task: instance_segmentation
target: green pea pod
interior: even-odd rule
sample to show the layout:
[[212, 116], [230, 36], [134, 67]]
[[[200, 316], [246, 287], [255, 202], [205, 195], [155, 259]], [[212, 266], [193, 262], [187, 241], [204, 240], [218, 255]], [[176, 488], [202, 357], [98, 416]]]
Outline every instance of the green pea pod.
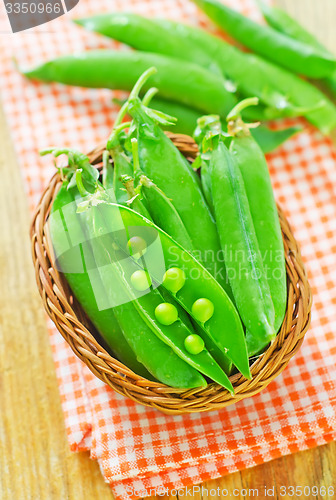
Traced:
[[[153, 51], [198, 64], [217, 74], [219, 68], [228, 88], [227, 79], [231, 82], [231, 89], [236, 88], [243, 95], [248, 96], [255, 95], [259, 97], [260, 101], [270, 107], [263, 112], [261, 107], [258, 116], [253, 116], [253, 120], [262, 121], [287, 116], [294, 116], [303, 115], [324, 133], [328, 134], [336, 125], [336, 107], [318, 89], [284, 69], [256, 55], [243, 53], [235, 47], [201, 29], [169, 20], [157, 19], [148, 19], [134, 14], [104, 13], [104, 15], [78, 21], [82, 26], [128, 44], [142, 51]], [[178, 109], [171, 112], [174, 116], [178, 116], [177, 128], [184, 118], [190, 119], [190, 113], [179, 114]], [[197, 103], [188, 103], [192, 107], [197, 108]], [[191, 134], [190, 128], [186, 133]]]
[[[186, 280], [183, 286], [177, 293], [172, 295], [198, 324], [202, 327], [204, 331], [221, 350], [228, 356], [243, 375], [250, 378], [250, 373], [244, 333], [239, 315], [225, 291], [206, 269], [188, 252], [158, 227], [129, 208], [111, 203], [104, 206], [105, 213], [105, 220], [109, 227], [109, 232], [115, 236], [115, 241], [121, 249], [126, 248], [120, 232], [120, 215], [123, 222], [123, 227], [130, 229], [135, 228], [139, 235], [144, 228], [154, 229], [159, 239], [159, 247], [163, 255], [166, 269], [177, 267], [183, 270], [186, 276]], [[211, 301], [214, 307], [214, 315], [204, 323], [200, 322], [192, 311], [193, 304], [201, 296]], [[161, 283], [162, 279], [160, 268], [155, 266], [158, 261], [158, 246], [147, 247], [146, 258], [146, 263], [151, 263], [151, 266], [147, 268], [150, 275], [156, 282]], [[143, 265], [138, 260], [138, 266]]]
[[313, 78], [319, 78], [331, 76], [336, 67], [336, 63], [335, 58], [315, 47], [310, 46], [297, 40], [291, 39], [283, 35], [270, 27], [258, 24], [234, 10], [216, 0], [193, 0], [212, 20], [226, 32], [238, 41], [253, 51], [272, 61], [283, 66], [291, 71]]
[[228, 275], [237, 308], [246, 327], [261, 342], [267, 341], [268, 344], [275, 337], [274, 322], [274, 309], [269, 286], [267, 280], [250, 210], [243, 179], [235, 159], [224, 144], [221, 134], [211, 138], [210, 148], [211, 152], [210, 166], [211, 184], [211, 189], [217, 224], [227, 268]]
[[[98, 282], [98, 291], [93, 291], [90, 277], [85, 268], [85, 258], [79, 247], [70, 252], [68, 251], [71, 246], [71, 241], [85, 242], [86, 239], [82, 228], [76, 215], [76, 207], [74, 194], [76, 189], [69, 190], [66, 180], [57, 194], [52, 206], [51, 214], [49, 218], [49, 229], [55, 255], [60, 258], [63, 254], [66, 260], [62, 259], [62, 266], [66, 266], [69, 272], [64, 273], [65, 277], [77, 299], [96, 328], [118, 359], [136, 373], [146, 378], [152, 379], [150, 375], [143, 365], [139, 361], [125, 338], [114, 313], [111, 309], [99, 310], [95, 298], [95, 293], [103, 293], [102, 284]], [[91, 259], [90, 254], [86, 259]]]
[[[97, 50], [72, 55], [64, 56], [45, 63], [31, 70], [22, 72], [26, 77], [46, 82], [57, 82], [70, 85], [93, 88], [104, 88], [124, 90], [131, 90], [138, 78], [150, 67], [155, 66], [159, 71], [152, 79], [153, 86], [157, 87], [162, 97], [180, 102], [188, 106], [193, 106], [204, 112], [217, 112], [225, 116], [235, 103], [235, 98], [226, 88], [222, 78], [193, 63], [187, 63], [171, 57], [148, 53], [139, 53], [131, 51]], [[143, 91], [148, 89], [145, 84]]]
[[[251, 134], [249, 129], [241, 119], [238, 113], [233, 112], [229, 126], [229, 132], [233, 136], [230, 146], [231, 151], [241, 172], [255, 230], [274, 307], [275, 314], [274, 329], [278, 331], [284, 319], [287, 302], [287, 292], [285, 258], [282, 235], [277, 208], [267, 164], [263, 153]], [[267, 346], [254, 341], [252, 335], [248, 346], [250, 355], [258, 353], [260, 349]], [[250, 100], [240, 102], [240, 107], [248, 104]]]
[[219, 259], [220, 255], [220, 245], [214, 220], [202, 193], [196, 174], [192, 170], [188, 162], [152, 118], [147, 115], [146, 110], [139, 99], [130, 99], [128, 111], [133, 118], [136, 126], [141, 170], [162, 190], [171, 201], [182, 221], [192, 242], [193, 246], [198, 252], [199, 259], [204, 265], [216, 278], [230, 295], [230, 288], [226, 280], [225, 267]]
[[148, 206], [151, 217], [155, 224], [165, 231], [188, 251], [193, 251], [194, 247], [189, 235], [184, 225], [182, 220], [174, 206], [164, 192], [159, 189], [153, 182], [149, 180], [145, 175], [140, 176], [141, 190]]
[[[195, 250], [185, 227], [179, 215], [174, 206], [164, 193], [156, 185], [140, 172], [140, 168], [137, 141], [133, 138], [132, 143], [134, 167], [137, 172], [133, 172], [133, 166], [131, 165], [133, 175], [136, 174], [140, 179], [140, 189], [135, 190], [133, 177], [124, 174], [121, 178], [121, 182], [123, 186], [122, 190], [126, 199], [120, 204], [126, 204], [138, 213], [153, 221], [181, 244], [185, 248], [189, 251]], [[115, 191], [118, 186], [115, 181], [116, 174], [115, 172], [113, 186], [108, 182], [103, 183], [106, 189], [113, 187]], [[112, 168], [108, 163], [105, 169], [107, 173], [105, 177], [108, 181], [109, 172]], [[114, 162], [114, 169], [118, 169], [118, 165]], [[142, 196], [140, 201], [140, 191]]]
[[[120, 216], [116, 211], [129, 210], [120, 205], [115, 205], [116, 210], [97, 193], [94, 201], [80, 214], [84, 219], [86, 226], [93, 230], [95, 234], [100, 236], [91, 247], [93, 252], [100, 278], [103, 283], [106, 294], [106, 299], [111, 305], [120, 301], [121, 305], [128, 301], [132, 303], [141, 317], [160, 341], [166, 344], [184, 361], [197, 370], [233, 392], [233, 388], [227, 376], [215, 361], [206, 349], [195, 355], [188, 352], [184, 345], [184, 339], [192, 333], [179, 317], [173, 324], [166, 325], [159, 322], [155, 317], [155, 309], [165, 301], [158, 289], [152, 289], [147, 293], [136, 293], [131, 284], [131, 275], [139, 268], [132, 258], [122, 258], [122, 254], [115, 251], [114, 244], [120, 237]], [[126, 234], [131, 227], [126, 227]], [[113, 308], [118, 311], [118, 304]]]
[[[309, 32], [287, 13], [281, 9], [264, 3], [265, 2], [258, 2], [261, 8], [264, 18], [270, 26], [279, 32], [291, 38], [302, 42], [314, 48], [324, 52], [330, 56], [332, 56], [331, 52], [312, 34]], [[323, 81], [330, 90], [336, 95], [336, 70], [327, 78], [323, 79]]]

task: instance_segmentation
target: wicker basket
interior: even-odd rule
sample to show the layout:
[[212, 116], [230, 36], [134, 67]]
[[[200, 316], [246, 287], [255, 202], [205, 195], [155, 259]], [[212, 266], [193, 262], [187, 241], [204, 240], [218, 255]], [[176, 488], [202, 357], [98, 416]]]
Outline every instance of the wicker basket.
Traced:
[[[257, 359], [251, 367], [252, 379], [247, 381], [240, 373], [230, 377], [236, 395], [232, 396], [227, 390], [215, 383], [211, 383], [205, 388], [186, 390], [172, 388], [163, 384], [147, 380], [137, 375], [113, 357], [103, 348], [93, 327], [69, 289], [65, 281], [52, 266], [51, 243], [48, 235], [46, 222], [54, 198], [61, 185], [60, 176], [56, 174], [43, 194], [34, 216], [31, 228], [32, 252], [38, 288], [46, 311], [75, 354], [84, 362], [95, 375], [116, 391], [144, 405], [156, 408], [165, 413], [180, 414], [191, 412], [201, 412], [219, 409], [260, 392], [276, 377], [280, 374], [300, 347], [310, 322], [312, 296], [297, 242], [295, 240], [285, 216], [279, 207], [279, 213], [285, 249], [288, 286], [288, 301], [286, 315], [280, 332], [269, 349]], [[174, 143], [187, 158], [194, 159], [197, 153], [197, 147], [189, 136], [169, 134]], [[101, 162], [103, 147], [99, 147], [89, 155], [92, 162], [97, 165]]]

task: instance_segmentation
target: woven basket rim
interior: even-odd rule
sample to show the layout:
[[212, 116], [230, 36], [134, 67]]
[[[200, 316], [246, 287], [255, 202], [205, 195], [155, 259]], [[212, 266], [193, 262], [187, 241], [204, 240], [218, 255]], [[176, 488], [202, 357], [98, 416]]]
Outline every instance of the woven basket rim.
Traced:
[[[52, 265], [53, 259], [47, 221], [52, 203], [62, 183], [59, 174], [55, 173], [44, 191], [34, 213], [31, 226], [32, 254], [37, 284], [46, 312], [73, 351], [97, 377], [106, 383], [117, 392], [126, 396], [141, 404], [159, 409], [164, 413], [177, 414], [208, 411], [219, 409], [256, 394], [263, 389], [284, 370], [290, 360], [298, 350], [309, 327], [311, 316], [312, 295], [299, 247], [294, 237], [289, 224], [282, 210], [278, 205], [279, 216], [285, 249], [288, 292], [286, 316], [274, 343], [251, 365], [252, 380], [248, 380], [239, 373], [229, 377], [236, 392], [233, 396], [224, 388], [213, 382], [206, 387], [186, 390], [173, 388], [157, 382], [149, 381], [133, 372], [110, 354], [95, 337], [93, 327], [75, 298], [65, 280]], [[191, 160], [196, 157], [198, 150], [193, 138], [180, 134], [167, 133], [183, 155]], [[92, 163], [98, 165], [105, 147], [101, 145], [88, 154]]]

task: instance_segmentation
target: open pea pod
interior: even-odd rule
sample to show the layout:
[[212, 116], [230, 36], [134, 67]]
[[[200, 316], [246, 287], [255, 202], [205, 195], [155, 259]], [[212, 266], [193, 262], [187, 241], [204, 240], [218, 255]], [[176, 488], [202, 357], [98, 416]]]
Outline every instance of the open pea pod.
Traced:
[[104, 285], [106, 294], [104, 307], [110, 306], [117, 308], [128, 302], [132, 302], [140, 316], [159, 339], [169, 346], [181, 359], [200, 372], [226, 388], [233, 394], [233, 387], [227, 376], [205, 348], [197, 354], [193, 354], [188, 351], [184, 344], [185, 339], [193, 333], [179, 317], [171, 324], [166, 325], [157, 320], [155, 313], [156, 308], [165, 301], [159, 290], [153, 287], [144, 291], [138, 291], [133, 287], [131, 278], [134, 272], [140, 269], [132, 255], [125, 255], [125, 249], [129, 240], [137, 235], [144, 239], [146, 237], [157, 258], [153, 265], [146, 266], [149, 270], [158, 269], [162, 266], [159, 241], [155, 236], [156, 231], [141, 231], [139, 225], [133, 224], [124, 224], [121, 216], [124, 211], [129, 212], [142, 220], [147, 220], [130, 209], [117, 205], [109, 204], [98, 198], [85, 207], [81, 215], [88, 227], [93, 228], [96, 236], [92, 249], [96, 263], [95, 272]]
[[[244, 333], [241, 321], [237, 311], [225, 291], [207, 270], [188, 252], [157, 226], [129, 208], [112, 203], [103, 205], [104, 217], [115, 242], [124, 252], [127, 247], [127, 238], [138, 236], [146, 240], [147, 248], [144, 258], [137, 261], [137, 265], [147, 270], [152, 279], [159, 283], [163, 282], [163, 274], [159, 259], [163, 258], [165, 270], [176, 267], [184, 271], [185, 281], [183, 287], [175, 293], [168, 290], [219, 348], [227, 355], [242, 374], [248, 378], [251, 377]], [[214, 308], [213, 315], [204, 323], [197, 318], [193, 311], [193, 305], [199, 298], [204, 298], [211, 302]], [[147, 239], [154, 239], [150, 234], [150, 230], [154, 231], [155, 244]]]
[[[180, 357], [166, 343], [162, 342], [144, 320], [122, 286], [117, 287], [120, 275], [113, 273], [113, 269], [108, 267], [108, 259], [113, 256], [113, 246], [106, 230], [93, 216], [98, 209], [89, 210], [90, 206], [100, 202], [94, 194], [90, 196], [83, 185], [98, 188], [94, 180], [97, 172], [88, 164], [88, 158], [74, 150], [62, 149], [46, 150], [43, 154], [51, 152], [56, 156], [66, 154], [69, 159], [69, 166], [62, 171], [66, 178], [55, 199], [49, 219], [50, 232], [58, 270], [64, 274], [78, 300], [93, 323], [121, 361], [137, 373], [151, 380], [153, 376], [161, 382], [173, 387], [188, 389], [207, 386], [207, 382], [197, 370]], [[80, 165], [82, 169], [73, 172]]]

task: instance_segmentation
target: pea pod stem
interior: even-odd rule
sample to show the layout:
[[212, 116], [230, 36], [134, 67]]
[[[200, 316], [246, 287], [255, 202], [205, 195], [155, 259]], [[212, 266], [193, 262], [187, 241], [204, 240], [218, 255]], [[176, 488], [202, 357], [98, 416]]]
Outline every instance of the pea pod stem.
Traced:
[[[166, 100], [153, 96], [147, 103], [146, 96], [149, 90], [142, 100], [143, 104], [153, 109], [158, 110], [168, 115], [176, 117], [177, 121], [173, 124], [167, 124], [162, 127], [165, 130], [170, 130], [176, 133], [180, 133], [192, 136], [196, 127], [197, 119], [204, 115], [196, 109], [182, 105], [176, 102]], [[249, 109], [244, 110], [244, 118], [261, 122], [266, 121], [279, 119], [282, 115], [278, 110], [274, 109], [257, 106], [253, 112]], [[265, 134], [260, 134], [260, 144], [265, 152], [269, 152], [276, 148], [271, 144], [280, 145], [282, 141], [277, 138], [277, 131], [271, 130], [264, 126]], [[113, 97], [112, 102], [120, 106], [124, 105], [125, 101]], [[265, 141], [264, 136], [270, 139], [270, 144], [264, 145]], [[296, 132], [293, 128], [292, 133]], [[306, 110], [301, 109], [304, 113]], [[288, 136], [291, 136], [289, 131]]]
[[159, 91], [159, 89], [155, 87], [153, 87], [149, 89], [144, 96], [142, 101], [144, 106], [149, 106], [151, 102], [155, 96]]
[[140, 170], [139, 152], [138, 141], [136, 138], [132, 138], [131, 140], [132, 148], [133, 164], [134, 170], [134, 174], [136, 175], [140, 173], [141, 169]]
[[130, 99], [131, 100], [139, 97], [139, 94], [145, 84], [150, 77], [157, 73], [157, 68], [153, 66], [150, 68], [141, 75], [135, 84], [130, 94], [129, 100]]
[[127, 112], [127, 103], [125, 103], [120, 109], [114, 124], [114, 129], [116, 129], [120, 126], [123, 119]]
[[68, 189], [76, 185], [76, 181], [75, 174], [77, 168], [82, 170], [81, 180], [83, 185], [82, 187], [83, 191], [93, 192], [96, 188], [96, 183], [100, 174], [97, 169], [91, 165], [89, 159], [83, 154], [77, 150], [69, 148], [50, 148], [40, 151], [40, 155], [43, 156], [51, 154], [56, 158], [62, 155], [66, 155], [68, 157], [69, 167], [63, 168], [63, 173], [65, 172], [70, 180], [68, 185]]
[[228, 113], [227, 118], [227, 122], [237, 119], [237, 117], [240, 117], [243, 110], [250, 106], [256, 106], [260, 103], [258, 97], [251, 97], [245, 99], [241, 101]]
[[81, 195], [82, 196], [84, 197], [88, 195], [89, 193], [85, 188], [83, 183], [82, 176], [82, 171], [83, 170], [80, 169], [76, 170], [75, 176], [77, 187]]

